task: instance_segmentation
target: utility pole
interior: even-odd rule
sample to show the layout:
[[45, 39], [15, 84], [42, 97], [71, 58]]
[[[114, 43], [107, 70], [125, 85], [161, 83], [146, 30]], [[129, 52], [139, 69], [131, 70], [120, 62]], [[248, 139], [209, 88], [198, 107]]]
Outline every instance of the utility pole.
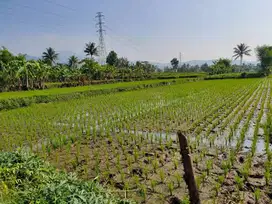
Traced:
[[106, 50], [104, 38], [104, 34], [105, 30], [103, 29], [103, 25], [105, 24], [103, 20], [104, 16], [102, 13], [103, 12], [97, 12], [96, 19], [97, 17], [98, 21], [96, 24], [98, 26], [98, 30], [97, 31], [99, 34], [99, 38], [98, 51], [99, 57], [100, 61], [99, 59], [100, 64], [105, 64], [106, 62]]

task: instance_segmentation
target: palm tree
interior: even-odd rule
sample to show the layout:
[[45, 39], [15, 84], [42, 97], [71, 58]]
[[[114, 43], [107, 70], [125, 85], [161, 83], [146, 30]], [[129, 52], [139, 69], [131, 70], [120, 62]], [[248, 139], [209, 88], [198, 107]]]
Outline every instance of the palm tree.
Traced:
[[85, 48], [84, 52], [85, 52], [87, 56], [90, 55], [91, 55], [91, 59], [93, 56], [98, 56], [98, 50], [96, 46], [95, 48], [95, 43], [94, 43], [88, 42], [90, 43], [85, 44]]
[[49, 49], [48, 47], [44, 53], [43, 51], [43, 55], [42, 57], [45, 61], [46, 62], [50, 65], [53, 66], [51, 65], [55, 64], [58, 58], [58, 56], [59, 54], [55, 52], [55, 50], [53, 48], [49, 47]]
[[73, 55], [69, 57], [68, 62], [68, 66], [71, 68], [75, 68], [79, 62], [78, 56], [77, 58], [75, 55]]
[[252, 55], [250, 54], [251, 50], [251, 49], [248, 48], [250, 47], [243, 43], [240, 44], [238, 44], [237, 47], [234, 47], [234, 53], [233, 57], [235, 57], [235, 60], [239, 58], [240, 58], [240, 66], [242, 66], [243, 61], [243, 57], [244, 55], [248, 56]]

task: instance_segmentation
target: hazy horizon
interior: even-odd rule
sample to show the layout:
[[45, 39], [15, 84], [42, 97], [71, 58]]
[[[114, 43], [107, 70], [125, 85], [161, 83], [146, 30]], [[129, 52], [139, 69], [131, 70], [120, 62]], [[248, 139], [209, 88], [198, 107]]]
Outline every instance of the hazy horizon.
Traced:
[[250, 46], [252, 50], [252, 57], [245, 57], [245, 61], [256, 61], [254, 49], [257, 45], [269, 44], [271, 40], [272, 30], [269, 25], [269, 20], [272, 16], [270, 10], [272, 2], [268, 0], [256, 1], [252, 0], [228, 1], [208, 0], [204, 2], [195, 0], [190, 1], [176, 0], [164, 1], [160, 0], [140, 1], [124, 0], [112, 1], [107, 0], [93, 1], [82, 0], [78, 2], [70, 0], [29, 0], [25, 2], [18, 0], [11, 0], [7, 2], [0, 2], [0, 23], [1, 27], [0, 38], [0, 45], [5, 46], [15, 53], [25, 53], [32, 56], [39, 56], [48, 47], [52, 47], [59, 52], [70, 52], [82, 56], [85, 43], [90, 42], [98, 42], [95, 24], [95, 16], [97, 11], [102, 11], [105, 16], [106, 44], [107, 51], [115, 50], [119, 57], [126, 57], [130, 60], [144, 60], [155, 62], [167, 63], [174, 57], [179, 58], [179, 52], [182, 52], [182, 61], [199, 60], [209, 60], [221, 57], [231, 58], [233, 54], [233, 47], [243, 42]]

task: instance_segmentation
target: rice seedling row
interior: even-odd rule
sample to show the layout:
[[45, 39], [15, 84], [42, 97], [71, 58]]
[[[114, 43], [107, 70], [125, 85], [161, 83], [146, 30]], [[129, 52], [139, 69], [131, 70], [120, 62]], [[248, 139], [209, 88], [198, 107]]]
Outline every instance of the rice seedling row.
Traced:
[[[270, 95], [270, 83], [264, 85], [269, 87], [269, 88], [262, 87], [262, 93], [260, 97], [255, 102], [254, 109], [251, 109], [248, 117], [240, 133], [240, 140], [236, 143], [236, 147], [235, 152], [230, 152], [229, 163], [232, 165], [226, 165], [226, 168], [228, 171], [225, 175], [225, 179], [219, 184], [222, 186], [219, 198], [219, 203], [228, 202], [242, 202], [246, 203], [250, 202], [259, 203], [269, 203], [271, 192], [266, 188], [270, 188], [268, 182], [265, 182], [265, 169], [263, 163], [265, 155], [260, 152], [256, 152], [259, 128], [260, 122], [263, 115], [264, 105], [269, 99], [268, 94]], [[248, 140], [251, 136], [253, 140], [251, 143], [250, 151], [246, 151], [241, 144]], [[254, 124], [253, 131], [253, 136], [250, 129], [250, 124]], [[231, 168], [227, 168], [227, 166], [232, 166]], [[268, 147], [266, 151], [270, 151]], [[236, 157], [234, 156], [236, 153]], [[270, 174], [270, 172], [266, 174]], [[270, 176], [266, 176], [267, 178]]]
[[218, 134], [220, 134], [223, 128], [224, 129], [228, 123], [225, 121], [229, 121], [232, 118], [239, 108], [241, 108], [241, 105], [245, 104], [245, 103], [251, 95], [253, 91], [257, 92], [256, 86], [249, 90], [243, 90], [243, 94], [237, 96], [240, 98], [231, 98], [228, 102], [224, 103], [227, 104], [218, 112], [214, 114], [210, 118], [206, 118], [205, 122], [206, 122], [205, 126], [203, 125], [198, 128], [197, 131], [196, 131], [192, 133], [198, 134], [196, 137], [197, 142], [199, 145], [199, 141], [202, 140], [201, 143], [203, 144], [208, 143], [205, 145], [211, 145], [210, 141], [211, 142], [214, 143], [214, 140], [218, 138]]
[[258, 86], [258, 87], [253, 93], [249, 93], [249, 99], [248, 97], [235, 108], [233, 110], [221, 123], [218, 128], [213, 135], [215, 134], [216, 136], [214, 143], [219, 149], [222, 145], [226, 145], [232, 141], [234, 134], [234, 132], [237, 128], [240, 123], [240, 122], [245, 115], [246, 111], [253, 105], [253, 102], [255, 98], [259, 92], [260, 86]]

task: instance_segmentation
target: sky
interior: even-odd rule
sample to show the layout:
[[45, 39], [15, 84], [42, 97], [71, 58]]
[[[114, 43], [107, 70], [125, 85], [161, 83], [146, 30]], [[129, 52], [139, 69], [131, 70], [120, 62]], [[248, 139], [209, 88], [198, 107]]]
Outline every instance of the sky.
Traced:
[[245, 61], [256, 60], [254, 50], [257, 45], [270, 44], [272, 39], [272, 29], [271, 24], [272, 14], [271, 10], [272, 6], [272, 0], [151, 0], [0, 0], [0, 45], [6, 47], [15, 53], [26, 53], [33, 56], [39, 56], [48, 47], [52, 47], [58, 52], [83, 56], [85, 43], [90, 42], [98, 43], [98, 36], [96, 24], [96, 12], [100, 11], [104, 13], [105, 28], [105, 40], [107, 52], [115, 50], [119, 57], [126, 57], [130, 60], [145, 60], [153, 62], [168, 62], [174, 57], [180, 58], [178, 53], [182, 53], [182, 61], [197, 60], [211, 60], [223, 57], [231, 58], [233, 54], [233, 47], [242, 42], [250, 46], [252, 50], [252, 57], [245, 57]]

